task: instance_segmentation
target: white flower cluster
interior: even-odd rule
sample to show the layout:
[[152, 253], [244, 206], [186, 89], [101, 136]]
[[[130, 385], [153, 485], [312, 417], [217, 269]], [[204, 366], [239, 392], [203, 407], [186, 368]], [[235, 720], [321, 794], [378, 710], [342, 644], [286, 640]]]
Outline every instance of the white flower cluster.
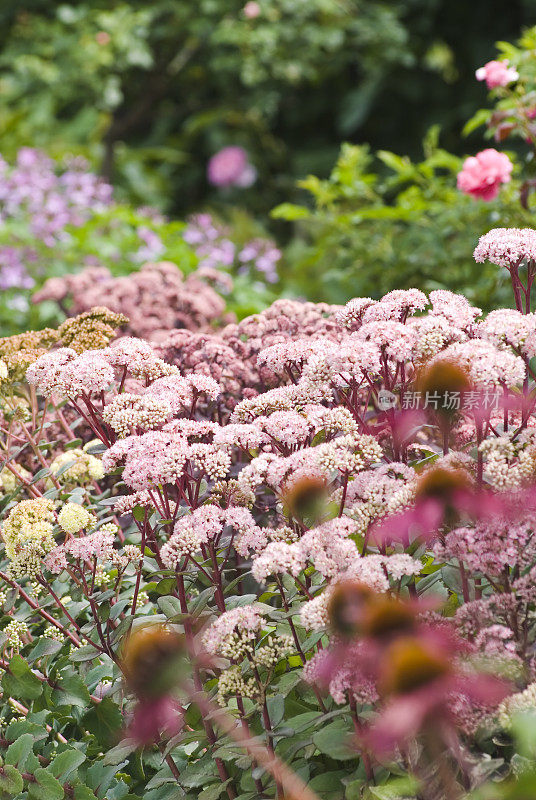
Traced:
[[58, 628], [52, 625], [47, 626], [43, 632], [43, 636], [46, 638], [52, 639], [59, 642], [63, 642], [65, 640], [65, 636], [62, 631]]
[[256, 640], [263, 627], [263, 620], [259, 611], [254, 606], [244, 606], [225, 612], [212, 623], [202, 637], [202, 643], [208, 653], [220, 656], [237, 662], [242, 660], [246, 655], [254, 653]]
[[220, 706], [226, 707], [226, 698], [229, 696], [237, 696], [254, 700], [259, 697], [260, 692], [254, 677], [244, 677], [239, 666], [232, 666], [222, 672], [218, 679], [218, 684], [217, 701]]
[[31, 577], [35, 575], [40, 571], [43, 558], [55, 547], [55, 541], [53, 536], [54, 522], [54, 504], [50, 499], [38, 498], [22, 501], [12, 508], [2, 527], [2, 534], [5, 544], [6, 554], [10, 560], [9, 570], [12, 575], [21, 577], [27, 575]]
[[170, 405], [165, 400], [145, 395], [137, 395], [129, 393], [123, 393], [115, 397], [105, 408], [102, 413], [103, 420], [112, 427], [119, 437], [123, 438], [140, 429], [144, 431], [156, 428], [162, 425], [170, 418], [172, 411]]
[[277, 665], [282, 659], [290, 655], [295, 649], [292, 637], [288, 636], [271, 636], [268, 641], [256, 649], [253, 658], [253, 663], [267, 669], [271, 669]]
[[516, 441], [505, 435], [495, 438], [486, 439], [480, 446], [480, 450], [484, 455], [486, 459], [485, 465], [486, 475], [493, 487], [499, 491], [504, 491], [521, 487], [533, 478], [536, 471], [536, 431], [524, 431]]
[[[0, 497], [7, 495], [14, 491], [21, 486], [21, 483], [15, 475], [6, 467], [5, 467], [0, 470]], [[22, 466], [17, 464], [17, 471], [20, 475], [22, 477], [27, 480], [31, 479], [31, 473]]]
[[101, 461], [93, 455], [80, 448], [73, 448], [62, 453], [55, 457], [50, 466], [50, 471], [57, 479], [59, 483], [63, 485], [68, 484], [85, 485], [93, 480], [99, 481], [104, 477], [105, 473]]
[[524, 691], [512, 694], [503, 701], [499, 706], [497, 710], [497, 718], [499, 723], [503, 728], [508, 729], [511, 727], [513, 716], [518, 713], [529, 712], [536, 713], [536, 683], [530, 683]]
[[317, 447], [317, 460], [319, 464], [329, 470], [336, 470], [353, 473], [358, 472], [368, 465], [380, 460], [382, 456], [382, 449], [375, 437], [362, 434], [348, 434], [323, 445]]
[[68, 534], [73, 534], [77, 533], [83, 529], [93, 527], [96, 523], [96, 517], [85, 509], [84, 507], [75, 503], [69, 502], [63, 506], [58, 515], [58, 524], [63, 531]]
[[[398, 513], [413, 503], [417, 481], [415, 471], [405, 465], [394, 462], [374, 470], [363, 471], [349, 483], [345, 503], [345, 513], [353, 518], [358, 524], [360, 533], [364, 534], [371, 522], [376, 521], [380, 518]], [[334, 496], [335, 502], [340, 502], [342, 498], [342, 492], [340, 488]]]
[[449, 360], [459, 364], [464, 371], [470, 376], [472, 382], [480, 387], [495, 386], [502, 386], [513, 387], [523, 382], [526, 372], [523, 360], [512, 352], [498, 347], [488, 340], [472, 339], [465, 342], [459, 342], [450, 345], [437, 356], [442, 360]]
[[391, 575], [394, 580], [398, 580], [405, 575], [418, 575], [422, 567], [421, 562], [406, 554], [397, 554], [390, 556], [370, 555], [355, 559], [346, 570], [337, 574], [323, 591], [312, 599], [303, 604], [300, 613], [301, 624], [307, 629], [321, 630], [327, 627], [329, 623], [328, 609], [330, 599], [337, 584], [349, 580], [356, 580], [378, 592], [386, 592], [389, 588], [389, 580], [387, 576]]
[[439, 316], [427, 316], [413, 319], [406, 324], [413, 329], [415, 336], [415, 340], [413, 350], [413, 357], [417, 363], [423, 362], [432, 357], [437, 355], [447, 345], [456, 341], [464, 341], [468, 336], [460, 329], [453, 326], [445, 317]]
[[7, 637], [7, 643], [14, 651], [18, 652], [24, 645], [23, 637], [27, 636], [29, 631], [27, 624], [14, 618], [3, 630], [4, 635]]
[[198, 468], [202, 470], [213, 480], [220, 480], [226, 477], [229, 471], [231, 464], [231, 454], [226, 450], [212, 444], [199, 443], [190, 445], [190, 459]]

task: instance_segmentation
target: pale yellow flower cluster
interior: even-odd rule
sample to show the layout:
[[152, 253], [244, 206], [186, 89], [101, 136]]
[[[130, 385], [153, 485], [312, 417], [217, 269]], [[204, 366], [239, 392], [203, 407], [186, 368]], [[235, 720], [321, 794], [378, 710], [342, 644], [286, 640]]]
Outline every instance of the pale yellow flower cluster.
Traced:
[[497, 716], [499, 723], [503, 728], [508, 729], [511, 727], [513, 715], [529, 712], [536, 713], [536, 683], [530, 683], [524, 691], [513, 694], [506, 698], [499, 706], [497, 710]]
[[[17, 477], [8, 469], [4, 467], [0, 472], [0, 498], [12, 492], [20, 486], [21, 484]], [[17, 471], [25, 480], [30, 480], [32, 476], [30, 472], [20, 465], [17, 465]]]
[[79, 504], [69, 502], [63, 506], [58, 515], [58, 524], [63, 531], [68, 534], [75, 534], [85, 528], [93, 527], [96, 523], [96, 517]]
[[50, 468], [53, 475], [56, 476], [60, 484], [74, 484], [82, 486], [94, 480], [101, 480], [105, 475], [101, 460], [79, 448], [76, 448], [66, 451], [57, 456], [51, 463]]
[[29, 631], [28, 626], [25, 622], [20, 621], [16, 619], [13, 619], [3, 630], [3, 632], [7, 638], [7, 644], [17, 652], [24, 646], [24, 639], [28, 634]]
[[54, 504], [51, 500], [44, 498], [24, 500], [17, 504], [10, 512], [2, 527], [2, 537], [5, 543], [6, 555], [10, 558], [11, 562], [9, 569], [11, 574], [15, 576], [34, 575], [39, 572], [43, 557], [55, 547], [56, 543], [53, 536], [54, 522]]

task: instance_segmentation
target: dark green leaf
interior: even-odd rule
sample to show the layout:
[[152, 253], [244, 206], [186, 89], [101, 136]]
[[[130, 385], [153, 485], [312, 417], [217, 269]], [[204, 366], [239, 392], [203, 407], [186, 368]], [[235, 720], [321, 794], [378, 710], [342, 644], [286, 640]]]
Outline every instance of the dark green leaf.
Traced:
[[49, 772], [64, 783], [68, 778], [86, 759], [85, 754], [73, 748], [60, 752], [54, 759], [48, 768]]
[[231, 779], [229, 779], [224, 782], [211, 785], [199, 793], [198, 800], [217, 800], [225, 790], [229, 783]]
[[65, 705], [76, 706], [82, 708], [86, 708], [91, 702], [89, 692], [86, 685], [82, 679], [76, 675], [71, 675], [65, 677], [60, 680], [53, 695], [55, 703], [59, 706]]
[[23, 769], [28, 756], [32, 750], [35, 739], [30, 733], [25, 733], [17, 738], [9, 747], [6, 753], [5, 758], [5, 763], [17, 766], [21, 769]]
[[160, 595], [169, 595], [177, 587], [177, 582], [175, 577], [161, 579], [154, 590]]
[[32, 672], [26, 661], [18, 654], [13, 657], [9, 663], [9, 671], [5, 673], [2, 680], [2, 684], [5, 694], [10, 697], [34, 700], [41, 695], [42, 687], [41, 681]]
[[64, 790], [62, 784], [48, 771], [39, 767], [34, 773], [35, 782], [28, 782], [28, 797], [34, 800], [63, 800], [64, 796]]
[[12, 765], [7, 764], [0, 769], [0, 792], [6, 793], [8, 796], [12, 797], [20, 793], [23, 788], [23, 779], [19, 771]]
[[356, 758], [356, 748], [351, 746], [350, 734], [350, 730], [339, 722], [333, 722], [314, 733], [312, 739], [317, 748], [323, 753], [336, 760], [347, 760]]
[[84, 726], [92, 733], [93, 733], [101, 744], [106, 747], [110, 746], [118, 736], [122, 726], [123, 721], [121, 712], [118, 706], [109, 698], [105, 697], [100, 703], [94, 705], [92, 709], [84, 716], [83, 721]]

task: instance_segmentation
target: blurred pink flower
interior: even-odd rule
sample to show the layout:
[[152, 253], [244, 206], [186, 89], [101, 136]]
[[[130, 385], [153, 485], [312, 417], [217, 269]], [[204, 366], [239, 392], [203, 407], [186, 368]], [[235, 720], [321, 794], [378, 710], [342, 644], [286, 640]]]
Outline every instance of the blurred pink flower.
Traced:
[[209, 182], [216, 186], [223, 187], [237, 186], [245, 189], [254, 183], [257, 174], [255, 168], [250, 164], [246, 150], [239, 146], [229, 146], [222, 149], [209, 159], [207, 170], [207, 175]]
[[258, 17], [261, 12], [261, 8], [259, 4], [253, 0], [249, 0], [245, 5], [243, 10], [244, 15], [249, 19], [254, 19]]
[[444, 736], [449, 727], [453, 730], [459, 723], [454, 710], [453, 699], [461, 696], [470, 702], [494, 708], [509, 692], [508, 684], [492, 675], [482, 674], [470, 674], [459, 671], [453, 671], [411, 691], [397, 695], [387, 703], [365, 736], [365, 740], [378, 758], [390, 756], [399, 747], [404, 746], [421, 732], [426, 734], [428, 730], [439, 730]]
[[515, 81], [519, 78], [518, 72], [513, 68], [508, 66], [508, 60], [499, 61], [493, 60], [488, 62], [482, 67], [476, 70], [475, 75], [478, 81], [485, 81], [489, 90], [497, 87], [504, 87], [509, 83]]
[[95, 36], [95, 40], [99, 45], [104, 46], [110, 43], [111, 39], [110, 34], [105, 31], [99, 31]]
[[175, 735], [181, 730], [183, 722], [179, 704], [171, 695], [167, 694], [161, 697], [144, 699], [139, 700], [135, 708], [129, 725], [126, 731], [127, 736], [135, 740], [137, 746], [148, 746], [159, 740], [162, 735], [168, 738]]
[[513, 165], [508, 156], [492, 148], [488, 148], [480, 152], [474, 157], [470, 157], [465, 160], [462, 170], [457, 175], [457, 186], [461, 191], [474, 197], [488, 202], [492, 200], [498, 195], [500, 184], [509, 182], [511, 178], [511, 173], [513, 169]]

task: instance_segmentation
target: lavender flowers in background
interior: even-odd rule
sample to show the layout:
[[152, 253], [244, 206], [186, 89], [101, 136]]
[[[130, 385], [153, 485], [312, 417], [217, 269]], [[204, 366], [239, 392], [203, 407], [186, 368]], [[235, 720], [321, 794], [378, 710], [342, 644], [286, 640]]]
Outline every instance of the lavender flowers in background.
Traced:
[[0, 289], [3, 291], [14, 288], [19, 289], [31, 289], [35, 282], [26, 269], [24, 261], [31, 261], [33, 256], [31, 252], [26, 252], [22, 249], [7, 246], [0, 249]]
[[67, 226], [80, 226], [94, 213], [105, 209], [112, 203], [112, 187], [97, 176], [88, 171], [88, 165], [84, 158], [71, 158], [62, 172], [57, 172], [57, 164], [42, 152], [31, 148], [23, 147], [18, 152], [15, 164], [11, 166], [0, 156], [0, 230], [9, 223], [14, 232], [10, 234], [10, 244], [0, 248], [0, 289], [31, 289], [35, 282], [27, 269], [37, 263], [37, 253], [42, 247], [53, 248], [68, 237]]
[[190, 217], [183, 235], [184, 240], [192, 246], [200, 260], [199, 266], [215, 269], [222, 268], [235, 268], [238, 274], [246, 274], [256, 270], [269, 283], [274, 283], [278, 281], [277, 265], [281, 257], [281, 252], [276, 246], [273, 240], [259, 237], [252, 239], [241, 246], [232, 241], [230, 229], [218, 222], [208, 213], [201, 213]]
[[15, 165], [10, 168], [4, 160], [0, 162], [0, 220], [28, 218], [30, 228], [35, 237], [42, 239], [47, 246], [51, 247], [64, 236], [66, 225], [81, 225], [91, 212], [102, 210], [112, 202], [112, 187], [97, 176], [88, 171], [88, 163], [82, 158], [71, 159], [61, 174], [56, 173], [57, 165], [42, 152], [29, 148], [20, 148]]
[[[114, 202], [112, 186], [90, 171], [88, 162], [82, 157], [70, 157], [60, 164], [38, 150], [24, 146], [18, 151], [14, 165], [10, 165], [0, 155], [0, 290], [15, 290], [23, 292], [33, 288], [38, 278], [61, 273], [65, 254], [78, 244], [72, 228], [79, 228], [99, 215], [118, 208]], [[107, 262], [132, 262], [132, 266], [149, 261], [158, 261], [167, 248], [152, 226], [161, 224], [165, 220], [158, 212], [151, 209], [140, 209], [140, 222], [147, 220], [147, 224], [133, 224], [129, 235], [127, 222], [123, 236], [126, 246], [122, 246], [115, 236], [105, 234], [106, 254], [99, 250], [97, 256], [81, 254], [74, 259], [81, 267], [90, 263], [97, 266]], [[107, 223], [105, 218], [103, 224], [105, 231]]]

